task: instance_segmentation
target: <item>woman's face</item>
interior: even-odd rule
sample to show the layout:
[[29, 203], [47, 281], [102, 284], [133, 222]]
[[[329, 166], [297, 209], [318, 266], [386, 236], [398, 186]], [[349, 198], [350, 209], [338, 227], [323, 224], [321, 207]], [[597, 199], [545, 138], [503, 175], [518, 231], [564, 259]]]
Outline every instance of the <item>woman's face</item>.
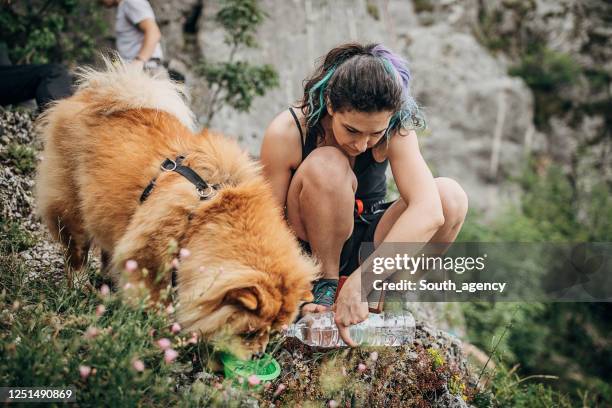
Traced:
[[338, 111], [333, 111], [328, 105], [328, 113], [330, 118], [332, 130], [337, 144], [349, 156], [354, 157], [364, 152], [378, 143], [385, 134], [393, 113], [392, 111], [366, 112], [352, 110]]

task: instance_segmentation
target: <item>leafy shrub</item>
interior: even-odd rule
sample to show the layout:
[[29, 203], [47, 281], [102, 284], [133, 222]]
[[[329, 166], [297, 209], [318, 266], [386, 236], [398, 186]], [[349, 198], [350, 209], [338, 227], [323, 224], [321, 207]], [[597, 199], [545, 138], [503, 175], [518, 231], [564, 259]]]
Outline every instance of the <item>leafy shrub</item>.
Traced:
[[533, 47], [524, 55], [520, 64], [510, 69], [509, 74], [523, 78], [529, 87], [534, 91], [535, 101], [535, 124], [541, 128], [547, 128], [549, 117], [567, 112], [572, 108], [572, 102], [561, 95], [561, 91], [566, 87], [577, 82], [582, 73], [582, 68], [570, 55], [551, 50], [543, 45]]
[[[605, 385], [610, 382], [612, 347], [598, 340], [612, 329], [609, 319], [612, 309], [608, 303], [463, 303], [463, 307], [469, 340], [487, 352], [491, 352], [499, 340], [496, 350], [507, 364], [520, 364], [521, 374], [557, 374], [560, 378], [552, 384], [553, 389], [565, 391], [569, 396], [556, 395], [551, 388], [534, 384], [525, 385], [516, 383], [505, 395], [504, 385], [494, 386], [489, 399], [484, 393], [475, 397], [475, 406], [568, 406], [567, 397], [579, 402], [581, 390], [587, 390], [588, 399], [603, 406], [612, 403], [612, 388]], [[506, 242], [608, 242], [612, 232], [612, 190], [605, 182], [595, 183], [588, 192], [579, 192], [559, 167], [551, 166], [540, 175], [530, 166], [519, 180], [524, 191], [519, 208], [509, 207], [489, 226], [479, 222], [479, 214], [471, 212], [457, 241]], [[522, 271], [517, 271], [515, 278], [520, 280]]]
[[95, 1], [59, 0], [60, 1], [32, 0], [26, 2], [16, 1], [3, 1], [0, 10], [0, 27], [2, 27], [2, 40], [9, 45], [9, 56], [14, 64], [41, 63], [75, 61], [82, 62], [92, 60], [96, 46], [96, 39], [104, 35], [107, 29], [106, 25], [101, 17], [101, 6]]
[[549, 92], [559, 90], [564, 86], [573, 84], [577, 81], [582, 71], [581, 67], [570, 55], [552, 50], [543, 46], [539, 46], [524, 56], [521, 64], [510, 69], [510, 74], [516, 76], [521, 76], [532, 89]]
[[224, 106], [230, 106], [239, 111], [244, 112], [248, 111], [255, 97], [264, 95], [268, 89], [279, 86], [278, 75], [274, 68], [268, 64], [256, 66], [244, 61], [237, 61], [235, 57], [236, 53], [241, 47], [254, 48], [258, 46], [255, 36], [258, 27], [264, 20], [265, 14], [260, 7], [257, 0], [224, 0], [220, 9], [214, 19], [226, 30], [225, 42], [231, 47], [227, 61], [219, 62], [208, 61], [203, 58], [196, 67], [196, 71], [206, 80], [211, 91], [211, 95], [206, 104], [208, 108], [204, 121], [206, 126], [210, 125], [216, 113]]
[[479, 241], [484, 242], [589, 242], [607, 242], [612, 235], [612, 188], [604, 182], [595, 182], [588, 192], [579, 192], [570, 178], [557, 165], [551, 165], [542, 175], [536, 171], [534, 164], [530, 163], [516, 181], [520, 184], [523, 190], [519, 207], [510, 206], [502, 210], [495, 220], [489, 224], [480, 223], [481, 216], [475, 211], [471, 210], [456, 241], [461, 242]]
[[219, 102], [223, 102], [212, 106], [209, 116], [211, 119], [223, 105], [228, 105], [241, 112], [247, 112], [256, 96], [262, 96], [266, 93], [267, 89], [278, 85], [278, 77], [276, 72], [272, 66], [268, 64], [261, 66], [254, 66], [244, 61], [237, 62], [232, 62], [212, 63], [204, 62], [200, 67], [199, 72], [206, 80], [210, 85], [214, 85], [221, 98], [214, 101]]

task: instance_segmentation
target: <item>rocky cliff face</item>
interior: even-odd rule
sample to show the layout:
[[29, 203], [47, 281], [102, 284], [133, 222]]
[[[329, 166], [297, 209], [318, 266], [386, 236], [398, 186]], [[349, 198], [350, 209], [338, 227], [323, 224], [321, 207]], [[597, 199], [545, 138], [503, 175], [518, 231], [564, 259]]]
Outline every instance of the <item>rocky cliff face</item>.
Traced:
[[[253, 155], [257, 155], [265, 127], [274, 116], [301, 96], [302, 82], [313, 70], [315, 60], [335, 45], [348, 41], [381, 42], [402, 53], [410, 63], [414, 78], [413, 91], [426, 112], [430, 129], [420, 138], [424, 155], [436, 175], [455, 178], [463, 185], [471, 199], [471, 206], [492, 213], [517, 194], [504, 180], [520, 171], [529, 153], [540, 152], [569, 166], [581, 140], [588, 141], [600, 135], [607, 124], [603, 113], [584, 115], [579, 124], [564, 116], [550, 118], [550, 128], [539, 132], [534, 126], [534, 96], [522, 79], [508, 76], [508, 69], [520, 62], [519, 48], [537, 37], [550, 49], [569, 54], [584, 66], [608, 73], [612, 72], [610, 37], [610, 7], [605, 1], [509, 1], [448, 0], [442, 1], [360, 0], [356, 1], [294, 0], [285, 2], [262, 0], [261, 5], [269, 16], [257, 34], [260, 48], [244, 52], [239, 56], [255, 63], [270, 63], [278, 70], [281, 86], [256, 101], [249, 114], [241, 114], [229, 109], [222, 110], [214, 120], [212, 126], [239, 140]], [[165, 50], [174, 65], [188, 72], [199, 57], [222, 60], [227, 54], [222, 31], [213, 21], [219, 3], [197, 0], [153, 1], [164, 33]], [[195, 111], [202, 115], [207, 97], [205, 84], [194, 75], [188, 75]], [[565, 91], [582, 100], [609, 93], [609, 81], [606, 89], [586, 91], [576, 86]], [[609, 143], [604, 148], [597, 142], [590, 160], [609, 160]]]

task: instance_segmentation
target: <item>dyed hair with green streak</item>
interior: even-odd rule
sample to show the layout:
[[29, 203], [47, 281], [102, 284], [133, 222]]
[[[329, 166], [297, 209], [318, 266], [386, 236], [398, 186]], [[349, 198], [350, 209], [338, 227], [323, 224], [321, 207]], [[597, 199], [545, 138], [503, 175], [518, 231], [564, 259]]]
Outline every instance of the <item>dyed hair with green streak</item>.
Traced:
[[312, 78], [305, 81], [304, 94], [300, 108], [305, 116], [308, 136], [315, 135], [319, 140], [325, 135], [320, 121], [327, 115], [326, 102], [328, 101], [334, 111], [354, 110], [364, 112], [394, 111], [387, 132], [381, 142], [387, 141], [390, 136], [396, 133], [407, 134], [408, 129], [421, 129], [425, 127], [425, 121], [416, 103], [410, 93], [410, 84], [411, 76], [405, 60], [380, 44], [370, 44], [365, 46], [357, 43], [349, 43], [337, 47], [328, 52]]

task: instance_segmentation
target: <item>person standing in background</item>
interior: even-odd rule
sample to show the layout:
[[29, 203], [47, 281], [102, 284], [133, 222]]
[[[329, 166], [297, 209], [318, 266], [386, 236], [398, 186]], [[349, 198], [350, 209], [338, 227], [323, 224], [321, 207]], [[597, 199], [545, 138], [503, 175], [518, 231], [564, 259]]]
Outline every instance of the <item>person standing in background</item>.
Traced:
[[150, 71], [156, 71], [162, 68], [163, 53], [160, 45], [161, 33], [155, 19], [153, 9], [147, 0], [99, 0], [104, 6], [110, 8], [117, 7], [117, 12], [115, 25], [116, 41], [116, 48], [121, 58], [126, 62], [143, 68]]

